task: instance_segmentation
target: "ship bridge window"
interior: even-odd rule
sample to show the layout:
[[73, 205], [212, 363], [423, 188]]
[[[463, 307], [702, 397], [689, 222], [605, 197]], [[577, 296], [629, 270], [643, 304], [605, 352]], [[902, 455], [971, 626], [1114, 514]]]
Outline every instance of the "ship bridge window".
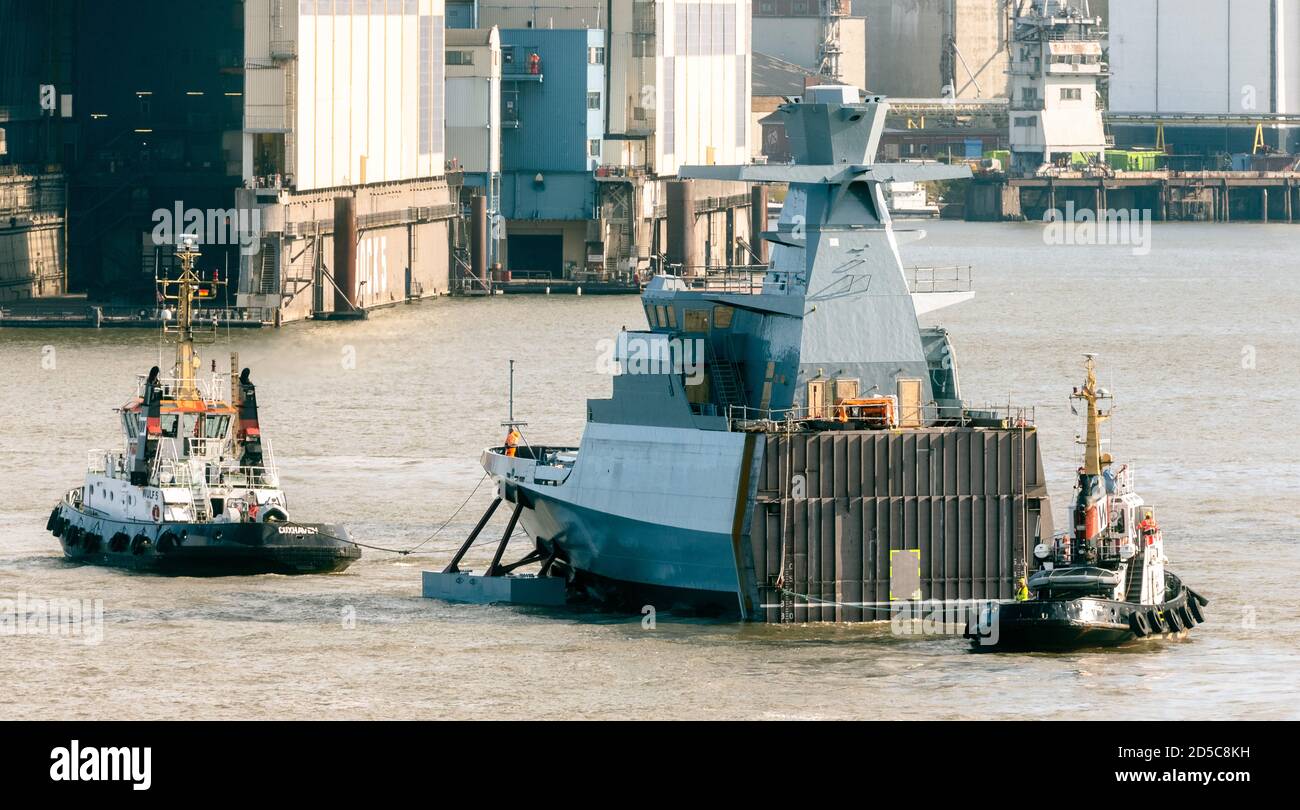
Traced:
[[200, 437], [200, 421], [203, 415], [198, 413], [186, 413], [180, 415], [180, 435], [187, 437], [192, 437], [196, 438]]
[[647, 325], [652, 328], [655, 326], [655, 317], [654, 306], [647, 304], [645, 308], [647, 319]]
[[697, 309], [686, 309], [684, 312], [684, 328], [686, 332], [707, 332], [709, 328], [709, 314], [707, 310]]
[[714, 326], [718, 329], [725, 329], [730, 328], [734, 314], [734, 308], [724, 305], [716, 305], [713, 310], [714, 316]]
[[206, 415], [204, 426], [204, 437], [212, 439], [224, 438], [226, 436], [230, 420], [229, 415], [213, 414]]
[[160, 425], [161, 435], [168, 438], [177, 438], [177, 429], [179, 422], [179, 415], [174, 413], [162, 414], [160, 417]]
[[677, 329], [677, 321], [674, 307], [670, 305], [667, 308], [667, 324], [670, 329]]
[[656, 311], [656, 318], [655, 325], [661, 328], [667, 326], [667, 320], [666, 309], [664, 305], [656, 305], [655, 309]]

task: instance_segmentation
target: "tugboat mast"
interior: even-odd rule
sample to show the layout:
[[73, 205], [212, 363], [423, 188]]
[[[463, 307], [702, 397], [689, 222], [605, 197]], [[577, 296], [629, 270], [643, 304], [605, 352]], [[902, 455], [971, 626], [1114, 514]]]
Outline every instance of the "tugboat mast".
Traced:
[[197, 367], [199, 362], [194, 349], [194, 300], [198, 297], [210, 296], [215, 282], [205, 286], [194, 268], [194, 264], [200, 253], [192, 236], [185, 235], [178, 241], [176, 254], [181, 264], [181, 275], [175, 279], [161, 278], [157, 280], [161, 297], [166, 301], [176, 301], [176, 325], [177, 343], [174, 373], [175, 381], [175, 397], [178, 402], [195, 402], [201, 399], [196, 380]]
[[1085, 453], [1083, 475], [1098, 476], [1102, 474], [1100, 423], [1107, 417], [1098, 406], [1098, 401], [1104, 397], [1097, 387], [1095, 371], [1095, 354], [1087, 354], [1085, 366], [1087, 372], [1084, 387], [1075, 389], [1073, 396], [1084, 401], [1087, 406]]

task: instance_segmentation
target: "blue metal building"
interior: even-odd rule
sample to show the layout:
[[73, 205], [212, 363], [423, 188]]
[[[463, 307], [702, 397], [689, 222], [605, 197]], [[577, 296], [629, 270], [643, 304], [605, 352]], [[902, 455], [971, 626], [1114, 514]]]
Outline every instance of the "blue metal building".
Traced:
[[601, 262], [603, 237], [597, 225], [598, 201], [594, 170], [600, 165], [605, 105], [604, 31], [596, 29], [502, 29], [501, 212], [506, 221], [505, 265], [517, 277], [563, 277], [586, 266], [589, 255]]

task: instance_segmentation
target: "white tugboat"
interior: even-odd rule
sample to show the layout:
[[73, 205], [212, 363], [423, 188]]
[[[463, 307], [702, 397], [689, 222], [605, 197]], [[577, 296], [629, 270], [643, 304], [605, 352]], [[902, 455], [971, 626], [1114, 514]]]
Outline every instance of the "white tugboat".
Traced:
[[1071, 395], [1087, 409], [1084, 461], [1079, 470], [1073, 514], [1073, 533], [1055, 537], [1051, 546], [1042, 543], [1034, 550], [1038, 566], [1021, 588], [1020, 601], [992, 606], [967, 633], [976, 649], [1066, 649], [1119, 644], [1139, 638], [1180, 635], [1205, 620], [1206, 599], [1183, 584], [1179, 578], [1167, 570], [1162, 534], [1153, 509], [1134, 490], [1132, 470], [1126, 464], [1115, 468], [1110, 454], [1101, 452], [1100, 424], [1109, 417], [1109, 393], [1097, 385], [1094, 355], [1087, 355], [1085, 384]]
[[[280, 486], [271, 446], [259, 428], [255, 387], [246, 368], [236, 377], [237, 357], [232, 353], [229, 376], [213, 372], [200, 377], [195, 344], [198, 299], [210, 298], [221, 281], [203, 281], [193, 266], [199, 254], [192, 239], [183, 239], [176, 252], [182, 268], [177, 279], [159, 278], [158, 285], [165, 304], [176, 308], [173, 323], [164, 318], [164, 333], [175, 337], [176, 359], [172, 377], [161, 377], [157, 366], [139, 380], [135, 396], [119, 410], [125, 443], [120, 451], [91, 450], [84, 484], [68, 492], [51, 514], [46, 527], [60, 539], [66, 558], [79, 562], [180, 575], [325, 573], [342, 570], [361, 555], [342, 525], [291, 522], [286, 495]], [[228, 380], [229, 402], [222, 398]]]

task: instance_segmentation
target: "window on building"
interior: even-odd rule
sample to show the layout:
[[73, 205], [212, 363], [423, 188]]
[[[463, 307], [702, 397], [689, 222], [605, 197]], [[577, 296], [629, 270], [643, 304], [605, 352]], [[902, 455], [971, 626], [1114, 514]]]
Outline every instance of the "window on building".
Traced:
[[601, 143], [600, 139], [591, 139], [589, 142], [589, 155], [592, 157], [600, 157], [601, 153]]
[[592, 110], [599, 110], [601, 107], [601, 93], [598, 91], [590, 91], [587, 95], [587, 109]]
[[605, 61], [605, 49], [602, 47], [588, 47], [588, 63], [590, 64], [603, 65]]
[[1037, 116], [1020, 116], [1014, 118], [1014, 126], [1018, 128], [1032, 128], [1037, 126]]
[[1069, 100], [1077, 101], [1082, 99], [1082, 89], [1077, 87], [1065, 87], [1060, 89], [1060, 99], [1064, 101]]
[[473, 65], [473, 51], [447, 50], [445, 62], [448, 65]]
[[1036, 102], [1038, 99], [1038, 87], [1021, 87], [1021, 100], [1025, 102]]

